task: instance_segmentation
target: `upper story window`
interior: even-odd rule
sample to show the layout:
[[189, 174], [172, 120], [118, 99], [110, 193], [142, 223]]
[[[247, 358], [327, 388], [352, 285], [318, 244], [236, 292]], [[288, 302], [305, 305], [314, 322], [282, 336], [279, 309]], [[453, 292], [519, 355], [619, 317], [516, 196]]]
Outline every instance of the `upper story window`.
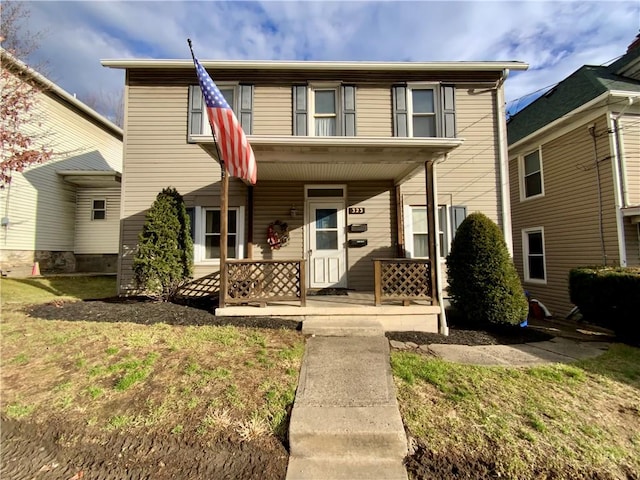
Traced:
[[520, 158], [520, 184], [521, 200], [527, 199], [544, 195], [541, 152], [540, 149], [534, 151], [527, 154]]
[[394, 136], [405, 137], [446, 137], [451, 138], [455, 137], [455, 90], [453, 86], [443, 86], [431, 84], [410, 84], [405, 86], [397, 86], [393, 88], [393, 112]]
[[[253, 85], [242, 85], [235, 83], [215, 83], [233, 110], [246, 135], [252, 134]], [[206, 107], [202, 93], [199, 85], [191, 85], [189, 88], [189, 110], [188, 133], [189, 140], [193, 140], [193, 136], [203, 135], [208, 136], [212, 135], [211, 129], [206, 112]]]
[[93, 199], [92, 202], [91, 220], [102, 220], [106, 219], [106, 199]]
[[302, 85], [293, 87], [293, 134], [297, 136], [356, 136], [356, 124], [355, 86], [349, 85], [329, 85], [315, 84], [313, 85]]

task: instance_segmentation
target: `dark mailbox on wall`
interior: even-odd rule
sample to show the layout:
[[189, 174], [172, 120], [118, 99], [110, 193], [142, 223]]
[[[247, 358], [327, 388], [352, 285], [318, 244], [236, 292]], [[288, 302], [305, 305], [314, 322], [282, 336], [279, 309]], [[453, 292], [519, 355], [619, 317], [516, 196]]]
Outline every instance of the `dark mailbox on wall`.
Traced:
[[367, 246], [368, 242], [367, 239], [350, 239], [348, 242], [348, 246], [351, 248], [357, 248]]
[[352, 233], [363, 233], [367, 231], [367, 224], [350, 224], [349, 227], [349, 232]]

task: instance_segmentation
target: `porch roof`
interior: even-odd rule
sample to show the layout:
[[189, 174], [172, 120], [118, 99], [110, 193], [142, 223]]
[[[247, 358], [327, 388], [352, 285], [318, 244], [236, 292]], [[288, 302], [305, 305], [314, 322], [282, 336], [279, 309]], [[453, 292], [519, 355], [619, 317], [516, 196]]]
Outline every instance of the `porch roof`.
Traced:
[[121, 183], [121, 173], [114, 170], [107, 170], [103, 171], [93, 170], [62, 170], [56, 172], [67, 182], [73, 184], [79, 187], [94, 188], [107, 188], [120, 187]]
[[[258, 180], [303, 181], [357, 181], [394, 180], [397, 184], [414, 174], [427, 161], [438, 159], [462, 144], [464, 140], [459, 138], [352, 137], [265, 136], [247, 136], [255, 153], [258, 166]], [[203, 136], [196, 140], [204, 150], [217, 160], [217, 152], [212, 137]]]

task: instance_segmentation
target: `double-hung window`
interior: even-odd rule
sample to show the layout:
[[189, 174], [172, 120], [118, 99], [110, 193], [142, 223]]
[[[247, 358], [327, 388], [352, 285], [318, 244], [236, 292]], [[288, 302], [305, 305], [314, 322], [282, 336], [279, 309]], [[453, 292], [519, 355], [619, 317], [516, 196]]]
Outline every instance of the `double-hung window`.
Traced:
[[[193, 211], [194, 224], [191, 225], [194, 241], [194, 256], [196, 262], [207, 262], [218, 261], [220, 257], [221, 223], [220, 208], [195, 207]], [[243, 258], [243, 236], [244, 232], [243, 223], [243, 207], [229, 208], [228, 215], [227, 258]]]
[[[405, 221], [405, 245], [406, 253], [409, 258], [428, 258], [429, 254], [428, 241], [429, 237], [428, 233], [427, 210], [425, 206], [407, 206], [404, 211]], [[456, 230], [466, 217], [466, 206], [458, 206], [438, 205], [438, 232], [439, 256], [442, 261], [449, 253], [451, 240], [455, 235]]]
[[[253, 85], [240, 85], [236, 83], [216, 83], [220, 91], [229, 105], [232, 109], [246, 134], [251, 134], [253, 126], [252, 123], [253, 89]], [[206, 111], [206, 105], [199, 85], [191, 85], [189, 89], [189, 120], [188, 133], [191, 140], [192, 136], [202, 135], [210, 138], [212, 133], [208, 118]]]
[[292, 93], [293, 113], [293, 136], [316, 136], [320, 137], [343, 136], [356, 136], [356, 87], [352, 85], [331, 84], [294, 85]]
[[542, 167], [542, 162], [540, 148], [521, 157], [520, 166], [521, 175], [520, 176], [521, 199], [526, 199], [544, 195]]
[[536, 283], [546, 283], [545, 253], [544, 244], [544, 230], [541, 226], [523, 230], [523, 243], [524, 275], [525, 281]]
[[102, 220], [106, 219], [106, 199], [93, 199], [92, 201], [91, 220]]
[[451, 85], [427, 84], [419, 83], [395, 86], [392, 90], [393, 96], [393, 112], [394, 136], [401, 137], [421, 137], [426, 138], [443, 137], [454, 138], [456, 134], [455, 105], [455, 88]]

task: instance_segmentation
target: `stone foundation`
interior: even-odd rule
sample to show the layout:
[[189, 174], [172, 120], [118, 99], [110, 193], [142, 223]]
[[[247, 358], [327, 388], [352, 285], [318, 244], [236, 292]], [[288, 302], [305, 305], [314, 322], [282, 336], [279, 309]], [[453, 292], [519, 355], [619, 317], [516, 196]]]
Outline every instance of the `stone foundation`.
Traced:
[[81, 273], [117, 273], [118, 258], [118, 254], [78, 254], [75, 256], [76, 260], [76, 272]]
[[69, 251], [41, 251], [1, 250], [0, 255], [0, 269], [3, 275], [11, 277], [24, 277], [31, 276], [34, 263], [38, 262], [41, 275], [68, 273], [116, 273], [118, 254], [77, 255]]

